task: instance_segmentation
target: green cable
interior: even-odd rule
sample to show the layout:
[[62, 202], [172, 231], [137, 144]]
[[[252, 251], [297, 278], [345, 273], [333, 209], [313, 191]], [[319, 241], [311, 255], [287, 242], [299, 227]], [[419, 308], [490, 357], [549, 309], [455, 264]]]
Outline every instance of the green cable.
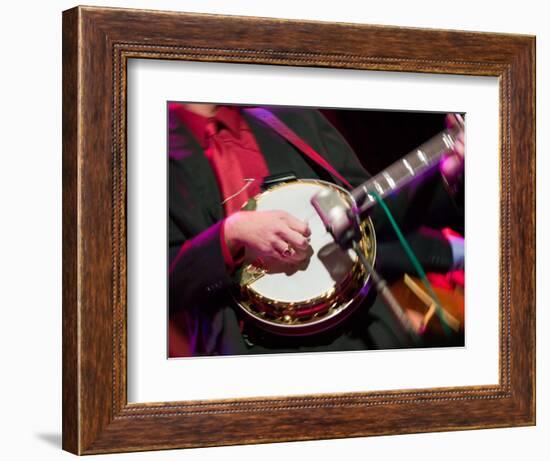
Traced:
[[431, 297], [435, 301], [436, 307], [436, 312], [444, 331], [445, 335], [448, 336], [451, 334], [450, 328], [442, 313], [441, 303], [426, 276], [425, 272], [422, 267], [405, 238], [387, 205], [379, 194], [374, 191], [369, 191], [368, 194], [373, 196], [382, 208], [391, 224], [396, 234], [410, 261], [414, 267]]

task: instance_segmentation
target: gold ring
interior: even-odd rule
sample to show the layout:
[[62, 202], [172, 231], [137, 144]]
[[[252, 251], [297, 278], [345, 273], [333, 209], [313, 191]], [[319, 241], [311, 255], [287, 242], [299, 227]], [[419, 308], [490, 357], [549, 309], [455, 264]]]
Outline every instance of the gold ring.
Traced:
[[293, 255], [294, 254], [294, 250], [289, 244], [286, 249], [283, 252], [283, 254], [285, 257], [289, 257]]

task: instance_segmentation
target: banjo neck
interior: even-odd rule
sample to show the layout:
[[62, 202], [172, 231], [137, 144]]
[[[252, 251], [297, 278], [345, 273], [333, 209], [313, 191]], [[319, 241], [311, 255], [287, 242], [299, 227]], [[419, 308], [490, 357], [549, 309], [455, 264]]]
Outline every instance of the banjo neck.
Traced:
[[371, 192], [375, 192], [383, 199], [398, 189], [429, 172], [439, 165], [441, 159], [447, 152], [453, 148], [455, 141], [463, 127], [455, 127], [442, 131], [378, 174], [353, 190], [351, 194], [357, 204], [361, 215], [371, 208], [377, 202]]

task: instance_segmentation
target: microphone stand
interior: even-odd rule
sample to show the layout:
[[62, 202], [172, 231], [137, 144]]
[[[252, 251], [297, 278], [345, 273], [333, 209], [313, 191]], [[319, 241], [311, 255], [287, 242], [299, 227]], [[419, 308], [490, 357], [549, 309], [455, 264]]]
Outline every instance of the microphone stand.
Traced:
[[401, 326], [409, 336], [415, 346], [419, 346], [422, 344], [422, 340], [414, 328], [410, 320], [388, 286], [386, 281], [373, 267], [365, 256], [356, 240], [353, 240], [352, 247], [365, 269], [370, 275], [373, 284], [385, 303]]
[[344, 235], [342, 239], [338, 242], [341, 247], [346, 248], [350, 247], [355, 252], [365, 269], [370, 275], [372, 281], [377, 291], [397, 321], [410, 338], [415, 346], [420, 346], [422, 343], [422, 339], [415, 329], [406, 313], [391, 291], [386, 281], [375, 269], [363, 252], [358, 242], [360, 235], [361, 217], [361, 212], [356, 203], [347, 212], [349, 220], [354, 224], [350, 227], [352, 231]]

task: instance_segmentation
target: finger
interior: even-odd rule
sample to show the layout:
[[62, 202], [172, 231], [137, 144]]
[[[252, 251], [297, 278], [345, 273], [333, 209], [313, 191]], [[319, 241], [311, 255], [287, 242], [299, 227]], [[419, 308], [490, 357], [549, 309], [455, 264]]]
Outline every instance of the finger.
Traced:
[[448, 156], [458, 156], [462, 161], [464, 157], [465, 147], [464, 141], [459, 138], [457, 138], [454, 143], [452, 150], [448, 153]]
[[462, 116], [458, 113], [450, 113], [446, 115], [445, 123], [447, 128], [452, 128], [458, 125], [463, 125], [464, 121]]
[[447, 178], [451, 178], [455, 176], [462, 167], [463, 163], [461, 157], [456, 155], [452, 155], [445, 158], [441, 165], [441, 171], [445, 176]]
[[286, 213], [282, 216], [290, 228], [308, 238], [312, 234], [307, 223], [298, 219], [291, 215]]
[[452, 128], [453, 127], [457, 124], [457, 121], [453, 114], [450, 113], [446, 115], [445, 120], [445, 124], [448, 129]]
[[312, 252], [308, 251], [310, 250], [305, 250], [297, 249], [295, 253], [292, 257], [292, 260], [296, 262], [297, 263], [299, 263], [307, 259], [311, 256]]
[[279, 237], [280, 237], [293, 247], [298, 250], [305, 250], [309, 245], [308, 239], [298, 232], [289, 227], [288, 228], [284, 228], [278, 233]]
[[460, 142], [457, 142], [454, 147], [454, 153], [460, 157], [462, 159], [464, 158], [465, 150], [465, 148], [464, 143]]
[[281, 273], [286, 272], [292, 269], [297, 264], [287, 261], [282, 261], [276, 258], [266, 258], [265, 263], [263, 267], [266, 270], [271, 273]]
[[281, 238], [272, 242], [272, 247], [279, 258], [284, 259], [288, 259], [292, 257], [297, 251], [291, 247], [287, 242]]
[[308, 257], [308, 252], [304, 250], [294, 248], [294, 247], [282, 239], [273, 243], [274, 253], [276, 253], [275, 257], [284, 262], [290, 264], [300, 263]]

